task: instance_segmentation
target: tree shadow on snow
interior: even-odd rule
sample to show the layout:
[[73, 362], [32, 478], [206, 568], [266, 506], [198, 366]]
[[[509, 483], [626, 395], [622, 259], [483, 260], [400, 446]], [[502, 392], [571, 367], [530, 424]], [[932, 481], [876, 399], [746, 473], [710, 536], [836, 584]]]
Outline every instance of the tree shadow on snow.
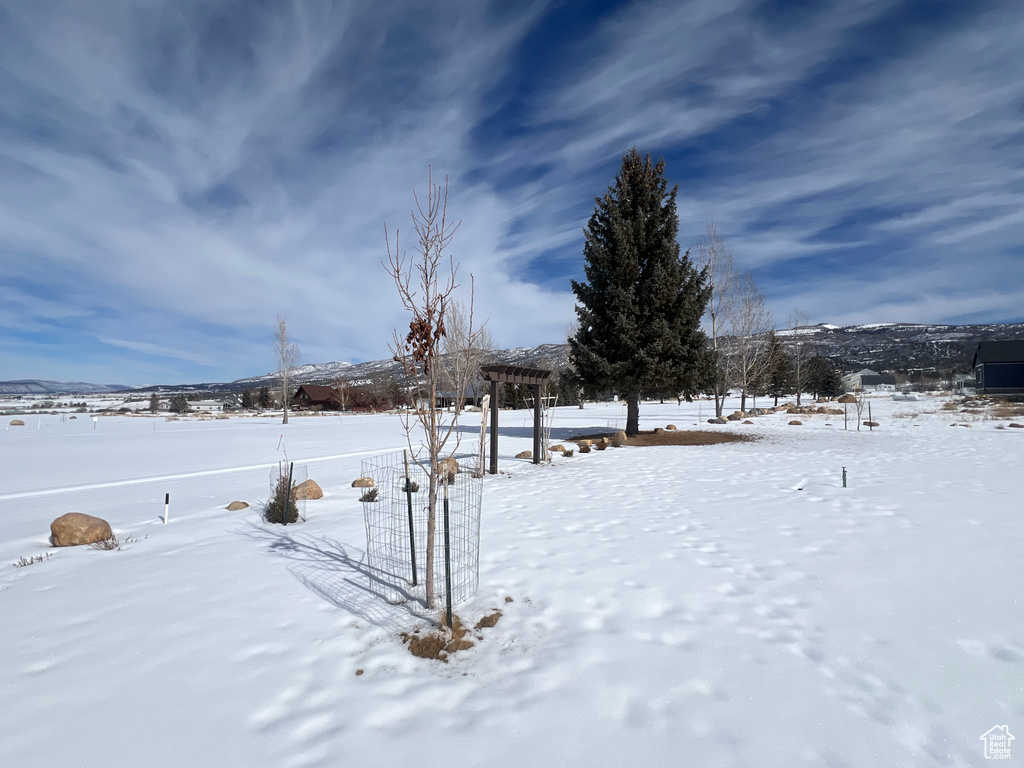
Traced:
[[[355, 615], [372, 625], [394, 632], [407, 626], [409, 618], [431, 619], [436, 612], [426, 608], [422, 598], [411, 593], [404, 578], [369, 566], [364, 550], [342, 544], [332, 539], [295, 530], [293, 526], [284, 526], [250, 523], [248, 530], [241, 531], [242, 535], [264, 544], [268, 553], [291, 560], [287, 568], [298, 581], [326, 601]], [[396, 596], [396, 600], [388, 602], [380, 594]]]
[[[550, 436], [552, 440], [570, 440], [577, 436], [614, 431], [605, 426], [598, 425], [591, 427], [553, 427]], [[527, 427], [504, 426], [499, 423], [498, 436], [521, 438], [532, 438], [533, 434], [532, 420]], [[460, 424], [457, 428], [462, 435], [463, 445], [465, 445], [466, 435], [474, 435], [478, 442], [480, 433], [480, 427]], [[488, 432], [487, 440], [491, 439]]]

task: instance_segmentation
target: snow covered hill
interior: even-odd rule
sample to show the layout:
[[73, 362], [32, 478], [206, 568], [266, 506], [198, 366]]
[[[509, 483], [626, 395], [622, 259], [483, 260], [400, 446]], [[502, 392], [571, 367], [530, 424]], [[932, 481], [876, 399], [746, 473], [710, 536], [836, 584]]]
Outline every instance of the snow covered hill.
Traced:
[[108, 385], [79, 382], [63, 382], [31, 379], [33, 380], [17, 380], [0, 382], [0, 395], [29, 395], [72, 394], [126, 391], [131, 388], [121, 385]]

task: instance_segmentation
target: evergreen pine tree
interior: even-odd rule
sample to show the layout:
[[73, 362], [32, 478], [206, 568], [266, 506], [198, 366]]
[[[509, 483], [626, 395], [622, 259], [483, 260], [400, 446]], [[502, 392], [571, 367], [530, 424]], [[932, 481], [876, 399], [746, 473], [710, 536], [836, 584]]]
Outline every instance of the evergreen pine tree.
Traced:
[[773, 331], [769, 333], [768, 346], [766, 352], [768, 359], [768, 366], [762, 390], [763, 394], [774, 397], [774, 404], [778, 406], [778, 399], [792, 391], [795, 385], [793, 369], [790, 359], [777, 335]]
[[263, 386], [259, 388], [258, 399], [258, 404], [261, 409], [265, 409], [271, 407], [272, 403], [272, 399], [270, 394], [269, 387]]
[[248, 389], [243, 390], [241, 397], [241, 408], [248, 410], [253, 410], [256, 406], [256, 399], [252, 390], [247, 388]]
[[633, 148], [625, 154], [614, 184], [596, 202], [595, 210], [585, 229], [584, 253], [586, 282], [571, 281], [577, 302], [578, 330], [570, 340], [570, 358], [576, 377], [589, 392], [608, 391], [619, 394], [627, 403], [626, 434], [637, 435], [641, 392], [650, 390], [679, 392], [688, 400], [701, 389], [708, 357], [706, 338], [699, 325], [710, 295], [706, 271], [696, 271], [687, 252], [681, 256], [677, 240], [676, 185], [669, 192], [662, 159], [656, 163]]
[[816, 399], [821, 397], [832, 398], [840, 396], [845, 392], [840, 375], [835, 369], [831, 361], [824, 357], [818, 355], [807, 361], [807, 387], [813, 394]]

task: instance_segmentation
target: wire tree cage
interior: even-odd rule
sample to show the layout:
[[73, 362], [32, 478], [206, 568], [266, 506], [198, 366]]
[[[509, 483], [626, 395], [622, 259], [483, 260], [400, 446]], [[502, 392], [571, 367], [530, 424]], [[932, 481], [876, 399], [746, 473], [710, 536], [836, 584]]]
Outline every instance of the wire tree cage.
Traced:
[[[402, 603], [412, 599], [425, 601], [425, 588], [429, 476], [427, 470], [409, 459], [405, 451], [370, 458], [362, 461], [362, 475], [373, 479], [377, 493], [372, 501], [369, 494], [364, 495], [363, 506], [367, 538], [367, 562], [370, 574], [370, 591], [391, 603]], [[479, 543], [482, 490], [482, 479], [469, 472], [444, 475], [438, 490], [439, 528], [434, 544], [434, 580], [440, 601], [448, 610], [476, 594], [479, 577]]]

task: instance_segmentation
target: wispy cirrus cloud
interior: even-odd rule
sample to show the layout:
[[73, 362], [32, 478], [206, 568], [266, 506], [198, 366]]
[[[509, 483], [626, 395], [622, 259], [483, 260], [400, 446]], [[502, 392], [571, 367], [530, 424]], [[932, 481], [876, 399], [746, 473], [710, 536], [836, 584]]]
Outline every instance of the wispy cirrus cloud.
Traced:
[[820, 2], [791, 8], [773, 3], [692, 1], [580, 5], [575, 13], [558, 4], [453, 4], [440, 11], [409, 4], [112, 3], [0, 10], [0, 318], [12, 377], [84, 378], [78, 371], [109, 372], [103, 380], [232, 379], [268, 369], [273, 316], [285, 315], [307, 361], [384, 358], [392, 330], [406, 322], [380, 262], [385, 255], [383, 225], [407, 229], [413, 187], [424, 190], [427, 166], [451, 178], [451, 210], [464, 221], [453, 249], [499, 344], [510, 346], [559, 341], [573, 313], [568, 278], [580, 276], [581, 229], [629, 145], [666, 157], [670, 179], [680, 182], [681, 243], [695, 242], [709, 216], [726, 230], [740, 265], [753, 270], [780, 318], [799, 305], [820, 322], [1021, 318], [1024, 175], [1019, 82], [1024, 60], [1018, 44], [1024, 25], [1014, 2]]

